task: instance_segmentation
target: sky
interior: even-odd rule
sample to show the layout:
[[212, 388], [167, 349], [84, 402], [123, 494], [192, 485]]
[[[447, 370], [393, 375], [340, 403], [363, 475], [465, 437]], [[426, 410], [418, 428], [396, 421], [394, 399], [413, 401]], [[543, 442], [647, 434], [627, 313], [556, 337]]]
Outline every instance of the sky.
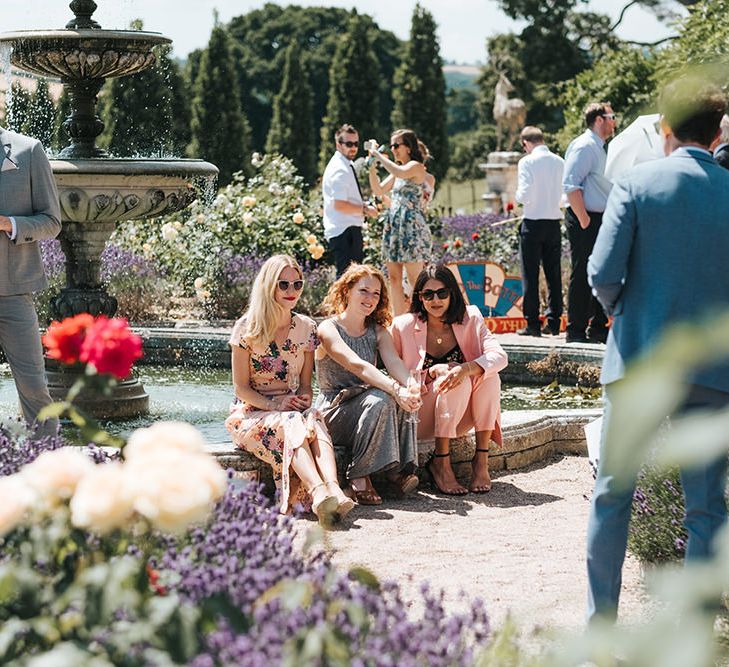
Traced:
[[[160, 32], [173, 40], [174, 55], [183, 59], [190, 51], [206, 46], [213, 24], [213, 10], [217, 9], [222, 22], [263, 6], [266, 0], [96, 0], [98, 8], [93, 17], [106, 29], [125, 28], [133, 18], [142, 18], [146, 30]], [[469, 64], [486, 61], [485, 43], [488, 36], [504, 32], [521, 30], [520, 25], [504, 15], [495, 0], [421, 0], [421, 4], [432, 13], [438, 26], [438, 34], [443, 60]], [[1, 0], [3, 9], [0, 15], [0, 31], [57, 28], [64, 26], [72, 17], [68, 0]], [[356, 9], [372, 16], [381, 28], [389, 29], [402, 39], [408, 39], [411, 15], [417, 0], [294, 0], [280, 3], [307, 6], [332, 6]], [[673, 33], [671, 29], [657, 21], [653, 15], [639, 7], [632, 7], [618, 32], [620, 38], [653, 41]], [[589, 0], [589, 9], [608, 14], [614, 19], [625, 2], [621, 0]]]

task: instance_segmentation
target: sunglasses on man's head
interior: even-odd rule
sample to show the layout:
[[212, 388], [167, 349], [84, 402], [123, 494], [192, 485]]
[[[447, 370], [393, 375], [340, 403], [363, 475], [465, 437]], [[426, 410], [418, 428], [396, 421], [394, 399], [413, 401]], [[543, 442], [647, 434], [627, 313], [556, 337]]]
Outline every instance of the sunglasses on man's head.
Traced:
[[305, 281], [299, 279], [294, 281], [282, 280], [277, 281], [278, 287], [281, 291], [288, 291], [289, 287], [293, 287], [294, 290], [298, 292], [302, 290]]
[[428, 301], [432, 301], [436, 296], [438, 300], [444, 300], [450, 296], [450, 290], [447, 288], [443, 288], [436, 290], [432, 290], [428, 289], [420, 291], [420, 295], [423, 300]]
[[342, 145], [346, 146], [348, 148], [356, 147], [360, 146], [358, 141], [340, 141], [339, 143]]

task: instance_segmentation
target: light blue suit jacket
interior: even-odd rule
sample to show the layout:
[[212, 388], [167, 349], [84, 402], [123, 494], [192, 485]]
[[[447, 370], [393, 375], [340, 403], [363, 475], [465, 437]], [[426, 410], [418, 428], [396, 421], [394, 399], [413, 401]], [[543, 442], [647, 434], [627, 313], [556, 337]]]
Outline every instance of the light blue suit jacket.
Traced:
[[[719, 166], [707, 152], [690, 148], [679, 148], [668, 157], [638, 165], [616, 182], [610, 194], [600, 230], [588, 266], [588, 279], [597, 298], [614, 318], [609, 334], [601, 377], [602, 384], [608, 384], [623, 377], [626, 364], [649, 348], [670, 325], [682, 321], [698, 321], [708, 315], [729, 309], [729, 282], [726, 278], [726, 268], [729, 263], [729, 171]], [[691, 382], [729, 393], [729, 362], [700, 371]]]

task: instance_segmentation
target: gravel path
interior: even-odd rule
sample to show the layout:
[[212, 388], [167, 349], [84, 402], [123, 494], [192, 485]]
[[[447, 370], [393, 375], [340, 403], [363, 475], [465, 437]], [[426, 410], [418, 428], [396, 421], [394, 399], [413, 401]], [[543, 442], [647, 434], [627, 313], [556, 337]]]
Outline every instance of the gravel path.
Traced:
[[[407, 500], [386, 500], [380, 507], [356, 507], [347, 526], [328, 533], [336, 564], [344, 568], [359, 564], [367, 567], [382, 579], [392, 579], [401, 583], [406, 599], [416, 599], [419, 584], [423, 579], [445, 591], [447, 607], [454, 610], [461, 608], [460, 591], [466, 591], [466, 598], [479, 596], [485, 600], [493, 624], [497, 627], [510, 612], [525, 633], [539, 628], [580, 629], [584, 618], [586, 580], [584, 560], [586, 523], [593, 480], [585, 457], [560, 457], [529, 468], [495, 475], [491, 493], [482, 496], [470, 495], [458, 498], [437, 495], [427, 486]], [[621, 619], [628, 622], [639, 620], [649, 607], [637, 560], [628, 557], [624, 571]]]

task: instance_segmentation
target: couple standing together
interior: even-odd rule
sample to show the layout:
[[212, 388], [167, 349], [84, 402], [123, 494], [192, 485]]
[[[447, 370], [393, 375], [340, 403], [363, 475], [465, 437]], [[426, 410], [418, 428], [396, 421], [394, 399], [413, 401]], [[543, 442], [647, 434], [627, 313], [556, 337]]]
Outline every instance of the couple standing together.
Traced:
[[[489, 492], [488, 452], [490, 440], [501, 443], [499, 371], [507, 365], [506, 354], [485, 325], [478, 309], [466, 306], [453, 274], [443, 265], [424, 268], [414, 281], [410, 312], [392, 320], [388, 287], [381, 271], [365, 264], [351, 264], [330, 288], [322, 308], [329, 317], [319, 324], [294, 310], [306, 282], [300, 266], [290, 255], [276, 255], [265, 262], [254, 282], [248, 310], [235, 324], [230, 340], [236, 401], [225, 424], [237, 445], [271, 465], [280, 494], [280, 510], [285, 513], [295, 505], [309, 506], [324, 526], [345, 516], [357, 502], [373, 506], [383, 502], [369, 475], [382, 472], [400, 493], [409, 493], [416, 488], [417, 438], [435, 438], [435, 451], [428, 467], [440, 492], [453, 495]], [[450, 464], [450, 440], [474, 428], [477, 435], [470, 490], [459, 485]], [[333, 444], [344, 446], [350, 459], [345, 473], [351, 490], [345, 495], [339, 484]], [[313, 403], [312, 377], [316, 366], [319, 394]], [[420, 421], [417, 425], [409, 415], [418, 412]], [[378, 355], [387, 373], [377, 367]]]
[[[388, 206], [383, 232], [382, 257], [388, 271], [395, 315], [407, 311], [407, 299], [401, 283], [405, 272], [411, 289], [420, 271], [431, 256], [431, 236], [424, 212], [433, 194], [435, 180], [424, 167], [429, 155], [427, 148], [412, 130], [400, 129], [393, 133], [390, 140], [391, 160], [375, 145], [369, 147], [370, 164], [369, 179], [373, 194], [383, 199]], [[359, 148], [359, 134], [352, 125], [344, 124], [335, 133], [335, 151], [324, 172], [322, 183], [324, 206], [323, 220], [325, 236], [334, 253], [337, 276], [341, 276], [351, 262], [360, 263], [364, 260], [362, 229], [365, 217], [377, 217], [380, 211], [364, 199], [353, 163]], [[379, 162], [389, 175], [380, 182], [376, 171]]]

